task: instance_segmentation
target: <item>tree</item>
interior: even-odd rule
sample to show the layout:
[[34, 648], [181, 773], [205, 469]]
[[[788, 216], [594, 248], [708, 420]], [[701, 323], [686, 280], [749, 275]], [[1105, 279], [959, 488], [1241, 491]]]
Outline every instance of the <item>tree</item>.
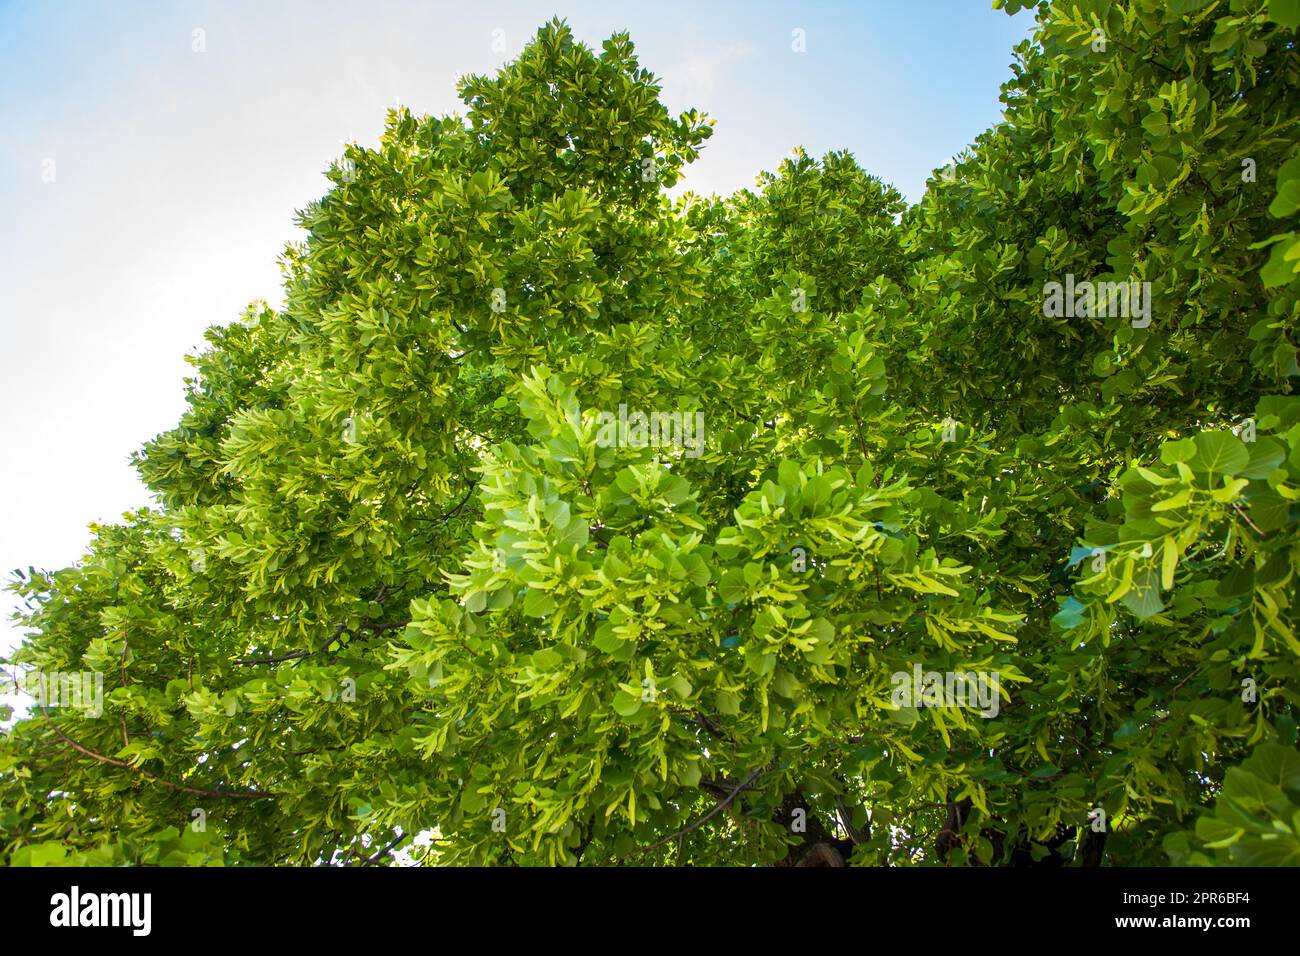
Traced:
[[136, 464], [159, 504], [102, 528], [79, 566], [18, 577], [31, 635], [13, 660], [37, 676], [90, 672], [104, 680], [102, 709], [37, 706], [0, 745], [5, 862], [391, 863], [400, 849], [437, 864], [1018, 865], [1300, 863], [1296, 604], [1300, 399], [1292, 396], [1300, 257], [1296, 11], [1291, 3], [1081, 2], [1041, 6], [1035, 39], [1018, 47], [1004, 115], [912, 208], [844, 153], [795, 157], [736, 197], [665, 196], [712, 131], [703, 113], [669, 115], [623, 34], [590, 51], [552, 21], [506, 69], [463, 82], [464, 117], [422, 118], [394, 109], [377, 149], [349, 148], [328, 196], [302, 214], [308, 240], [285, 251], [286, 305], [209, 332], [180, 425], [145, 446]]

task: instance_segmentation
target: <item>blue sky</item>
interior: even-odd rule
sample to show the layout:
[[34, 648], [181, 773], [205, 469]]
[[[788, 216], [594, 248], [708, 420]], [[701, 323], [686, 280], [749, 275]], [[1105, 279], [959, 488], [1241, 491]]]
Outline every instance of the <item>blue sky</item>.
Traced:
[[[618, 30], [630, 31], [643, 65], [662, 78], [664, 102], [676, 112], [694, 106], [718, 119], [714, 137], [688, 173], [686, 187], [725, 194], [748, 185], [799, 145], [816, 155], [841, 147], [916, 202], [929, 175], [1000, 118], [999, 85], [1010, 76], [1011, 49], [1033, 28], [1028, 13], [1009, 17], [982, 0], [902, 0], [846, 2], [429, 2], [359, 2], [0, 0], [0, 409], [0, 440], [7, 456], [0, 474], [0, 574], [20, 566], [57, 567], [76, 561], [88, 539], [87, 522], [108, 521], [150, 499], [127, 462], [130, 452], [174, 423], [183, 408], [184, 353], [196, 349], [206, 326], [232, 322], [252, 299], [281, 302], [276, 256], [296, 235], [292, 214], [327, 188], [322, 174], [348, 137], [372, 144], [395, 99], [421, 113], [459, 111], [452, 83], [460, 73], [490, 71], [512, 58], [541, 23], [559, 14], [589, 46]], [[0, 651], [13, 645], [19, 633], [7, 622], [0, 626]], [[794, 30], [804, 31], [806, 52], [791, 49]], [[13, 598], [3, 595], [0, 610], [7, 617]]]

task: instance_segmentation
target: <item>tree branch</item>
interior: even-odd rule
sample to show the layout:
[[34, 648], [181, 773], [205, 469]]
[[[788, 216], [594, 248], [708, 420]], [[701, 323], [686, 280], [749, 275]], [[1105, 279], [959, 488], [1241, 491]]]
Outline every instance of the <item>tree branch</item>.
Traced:
[[619, 859], [620, 863], [624, 860], [649, 852], [701, 827], [730, 804], [739, 794], [763, 774], [764, 770], [760, 768], [753, 771], [747, 779], [732, 790], [726, 797], [721, 800], [706, 814], [682, 829], [658, 841]]
[[346, 623], [339, 623], [327, 640], [319, 647], [313, 650], [297, 651], [279, 656], [263, 658], [252, 658], [236, 659], [234, 663], [243, 666], [278, 663], [289, 660], [303, 659], [314, 655], [326, 649], [347, 631]]
[[82, 745], [63, 732], [50, 718], [43, 703], [40, 709], [50, 728], [73, 749], [104, 764], [127, 769], [152, 781], [170, 789], [202, 796], [239, 799], [266, 799], [276, 797], [280, 795], [273, 792], [216, 790], [192, 787], [166, 780], [141, 767], [134, 766], [128, 762], [106, 756]]
[[399, 834], [398, 836], [375, 854], [362, 863], [363, 866], [368, 866], [376, 864], [379, 860], [390, 852], [401, 840], [405, 838], [405, 834]]

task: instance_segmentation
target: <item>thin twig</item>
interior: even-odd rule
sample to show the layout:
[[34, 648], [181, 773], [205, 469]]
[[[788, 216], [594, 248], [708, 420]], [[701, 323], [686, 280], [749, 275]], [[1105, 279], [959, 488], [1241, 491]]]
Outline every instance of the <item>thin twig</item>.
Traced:
[[1234, 502], [1232, 506], [1245, 522], [1258, 534], [1262, 537], [1268, 536], [1254, 523], [1246, 512], [1238, 503]]
[[347, 630], [346, 623], [340, 623], [335, 628], [328, 639], [320, 646], [314, 650], [298, 651], [275, 657], [235, 659], [234, 664], [241, 665], [273, 664], [289, 660], [301, 659], [312, 656], [326, 649], [337, 640]]
[[75, 750], [100, 762], [109, 765], [127, 769], [163, 786], [178, 791], [204, 796], [241, 799], [265, 799], [277, 797], [275, 792], [213, 790], [188, 786], [168, 781], [145, 769], [117, 759], [105, 756], [82, 745], [63, 732], [49, 717], [45, 704], [40, 704], [41, 710], [46, 721], [54, 732]]
[[761, 767], [752, 772], [748, 778], [736, 787], [707, 813], [691, 824], [668, 836], [628, 855], [619, 858], [619, 862], [646, 853], [699, 828], [728, 806], [738, 795], [764, 773]]
[[401, 840], [405, 838], [405, 834], [399, 834], [396, 838], [370, 858], [363, 862], [362, 866], [367, 866], [374, 865], [380, 859], [391, 851]]

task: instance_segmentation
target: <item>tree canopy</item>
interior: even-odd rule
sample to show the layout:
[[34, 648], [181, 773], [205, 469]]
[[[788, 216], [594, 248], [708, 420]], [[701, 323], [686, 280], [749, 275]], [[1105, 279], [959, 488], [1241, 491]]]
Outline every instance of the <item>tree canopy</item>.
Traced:
[[[1074, 0], [1038, 6], [1035, 36], [1017, 47], [1002, 120], [932, 180], [916, 206], [840, 152], [794, 155], [735, 196], [667, 196], [712, 134], [712, 119], [694, 110], [673, 117], [622, 33], [591, 50], [553, 20], [499, 73], [462, 81], [463, 116], [429, 117], [394, 108], [374, 149], [353, 145], [329, 174], [334, 188], [300, 215], [307, 238], [284, 251], [284, 308], [255, 305], [193, 357], [184, 416], [134, 459], [157, 505], [96, 528], [85, 559], [65, 570], [16, 572], [28, 637], [9, 662], [34, 676], [91, 673], [103, 679], [102, 708], [36, 705], [0, 739], [0, 860], [6, 863], [637, 865], [1199, 865], [1300, 863], [1299, 669], [1300, 397], [1295, 394], [1300, 286], [1300, 5], [1292, 0]], [[898, 695], [899, 675], [994, 676], [984, 709]]]

